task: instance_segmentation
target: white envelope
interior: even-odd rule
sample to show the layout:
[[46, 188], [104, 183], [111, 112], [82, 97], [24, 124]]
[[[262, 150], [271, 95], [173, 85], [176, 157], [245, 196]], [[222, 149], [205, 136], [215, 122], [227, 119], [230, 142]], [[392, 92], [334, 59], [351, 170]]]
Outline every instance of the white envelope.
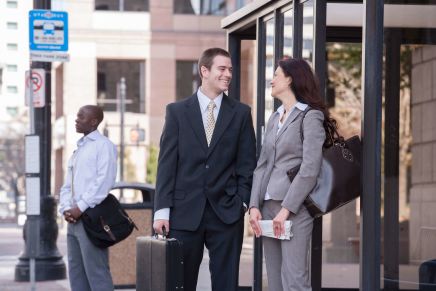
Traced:
[[271, 220], [259, 220], [259, 224], [262, 232], [262, 236], [264, 236], [278, 239], [283, 240], [290, 240], [293, 235], [292, 230], [291, 232], [292, 225], [292, 221], [289, 220], [285, 221], [285, 233], [279, 237], [278, 238], [274, 235], [273, 226], [273, 221]]

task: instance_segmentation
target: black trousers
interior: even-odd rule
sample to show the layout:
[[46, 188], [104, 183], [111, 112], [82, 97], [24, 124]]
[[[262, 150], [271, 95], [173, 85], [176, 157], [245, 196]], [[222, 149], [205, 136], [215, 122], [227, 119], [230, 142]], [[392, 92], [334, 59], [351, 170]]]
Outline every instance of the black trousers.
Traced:
[[170, 231], [169, 236], [177, 239], [183, 241], [184, 265], [184, 291], [195, 291], [196, 289], [200, 264], [203, 258], [204, 246], [208, 248], [210, 260], [209, 266], [213, 291], [238, 291], [239, 267], [240, 257], [242, 246], [244, 222], [243, 224], [243, 216], [238, 222], [229, 225], [223, 223], [215, 213], [207, 201], [200, 227], [195, 231], [190, 231], [172, 230], [170, 225]]

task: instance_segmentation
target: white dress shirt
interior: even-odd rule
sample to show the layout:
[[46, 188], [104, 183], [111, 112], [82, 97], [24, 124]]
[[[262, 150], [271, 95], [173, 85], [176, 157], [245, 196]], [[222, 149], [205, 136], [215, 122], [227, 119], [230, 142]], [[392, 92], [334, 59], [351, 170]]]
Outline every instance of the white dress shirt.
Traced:
[[[198, 102], [199, 100], [200, 109], [202, 117], [203, 125], [206, 132], [207, 122], [207, 116], [208, 106], [210, 102], [212, 100], [201, 91], [201, 87], [200, 87], [197, 92]], [[170, 208], [164, 208], [156, 211], [154, 216], [154, 220], [158, 220], [162, 219], [165, 220], [169, 220], [170, 212]], [[213, 101], [214, 102], [216, 106], [213, 112], [215, 120], [216, 121], [218, 117], [219, 111], [222, 101], [223, 97], [223, 93], [221, 93], [221, 94], [214, 98]]]
[[88, 207], [92, 208], [105, 199], [115, 182], [117, 170], [117, 151], [115, 145], [107, 138], [96, 130], [79, 139], [77, 143], [77, 148], [74, 152], [68, 163], [68, 168], [64, 184], [60, 191], [60, 196], [59, 211], [62, 215], [65, 211], [77, 206], [83, 213]]
[[[285, 113], [285, 109], [283, 105], [282, 105], [278, 108], [276, 112], [279, 114], [279, 119], [277, 133], [275, 134], [278, 134], [289, 116], [296, 108], [301, 111], [307, 110], [306, 109], [308, 105], [303, 103], [297, 102], [290, 108], [289, 112], [283, 120], [282, 119], [282, 118]], [[271, 197], [268, 192], [268, 188], [264, 199], [265, 200], [271, 200]]]

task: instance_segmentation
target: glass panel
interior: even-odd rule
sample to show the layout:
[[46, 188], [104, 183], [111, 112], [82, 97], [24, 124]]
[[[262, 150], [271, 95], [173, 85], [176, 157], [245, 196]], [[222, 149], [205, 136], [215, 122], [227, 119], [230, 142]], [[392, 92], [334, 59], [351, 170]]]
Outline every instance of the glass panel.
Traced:
[[240, 94], [240, 101], [248, 105], [252, 108], [252, 113], [254, 129], [256, 130], [257, 118], [257, 101], [256, 97], [257, 87], [257, 72], [256, 49], [256, 44], [257, 44], [255, 40], [241, 40], [241, 80], [240, 85], [241, 89]]
[[16, 30], [18, 27], [18, 23], [16, 22], [7, 22], [7, 27], [8, 29], [12, 29]]
[[97, 60], [97, 101], [99, 105], [103, 107], [105, 111], [118, 111], [119, 89], [120, 83], [122, 78], [125, 78], [126, 88], [126, 112], [143, 113], [145, 112], [144, 96], [144, 91], [141, 87], [144, 83], [145, 78], [143, 69], [144, 65], [144, 61], [130, 61], [108, 60]]
[[7, 8], [17, 8], [18, 6], [18, 2], [14, 0], [8, 0], [7, 3]]
[[195, 92], [196, 92], [201, 83], [200, 77], [198, 73], [198, 61], [176, 61], [176, 100], [180, 100], [187, 97], [191, 96]]
[[[423, 1], [432, 4], [424, 5], [405, 6], [395, 5], [408, 12], [409, 19], [398, 11], [390, 20], [386, 18], [387, 26], [394, 20], [405, 26], [412, 27], [412, 20], [414, 28], [404, 28], [397, 33], [394, 29], [384, 28], [388, 36], [405, 43], [400, 45], [399, 58], [399, 64], [392, 63], [393, 68], [386, 67], [384, 77], [390, 76], [390, 72], [399, 72], [399, 77], [398, 91], [393, 93], [395, 98], [399, 98], [398, 126], [399, 140], [389, 144], [386, 139], [387, 146], [385, 155], [387, 158], [389, 151], [398, 151], [398, 168], [386, 169], [386, 181], [394, 182], [398, 188], [398, 204], [384, 204], [385, 209], [398, 209], [398, 217], [389, 216], [389, 212], [385, 211], [381, 213], [383, 225], [381, 237], [382, 246], [387, 249], [395, 248], [395, 255], [382, 253], [383, 263], [382, 270], [390, 270], [398, 268], [399, 272], [397, 277], [392, 271], [381, 276], [385, 290], [436, 290], [436, 211], [436, 143], [436, 129], [435, 125], [436, 97], [436, 26], [433, 10], [436, 6], [433, 1]], [[384, 245], [388, 239], [383, 232], [393, 227], [398, 227], [397, 244]], [[385, 44], [385, 59], [399, 53]], [[387, 118], [394, 108], [388, 107], [389, 103], [383, 103]], [[382, 201], [388, 201], [387, 196], [397, 193], [385, 192], [382, 197]], [[389, 128], [385, 128], [384, 136], [389, 137]], [[385, 5], [385, 11], [389, 9], [389, 5]], [[385, 78], [385, 86], [389, 84]]]
[[313, 47], [314, 25], [314, 0], [308, 0], [302, 4], [303, 6], [303, 46], [302, 57], [310, 63], [312, 63], [313, 57]]
[[16, 86], [7, 86], [7, 92], [11, 94], [15, 94], [18, 93], [18, 87]]
[[124, 11], [149, 11], [149, 1], [147, 0], [124, 0]]
[[[256, 40], [241, 40], [241, 64], [240, 81], [241, 90], [240, 101], [250, 106], [252, 110], [253, 124], [254, 129], [256, 130], [257, 114], [256, 82], [257, 78], [256, 44]], [[249, 221], [249, 217], [247, 212], [244, 219], [244, 234], [239, 273], [239, 286], [252, 286], [253, 278], [253, 247], [254, 249], [253, 233]]]
[[283, 44], [284, 42], [283, 52], [283, 56], [285, 56], [289, 57], [293, 56], [293, 10], [289, 10], [284, 13], [284, 37]]
[[266, 63], [265, 70], [265, 112], [264, 119], [266, 124], [274, 110], [274, 100], [271, 94], [271, 87], [270, 83], [274, 75], [274, 46], [275, 22], [274, 17], [265, 22], [266, 30], [266, 44], [265, 53], [266, 51], [265, 58]]
[[223, 16], [228, 15], [252, 1], [248, 0], [192, 0], [174, 0], [173, 4], [174, 14], [185, 14], [208, 15], [218, 15]]
[[18, 49], [18, 44], [10, 43], [7, 44], [7, 49], [13, 51], [19, 50]]
[[120, 11], [148, 11], [149, 9], [149, 1], [147, 0], [95, 0], [95, 10], [99, 10]]
[[18, 65], [11, 65], [9, 64], [5, 67], [7, 67], [7, 71], [10, 72], [17, 72], [18, 67], [16, 66]]
[[[361, 240], [359, 236], [360, 207], [358, 201], [354, 201], [328, 214], [323, 217], [323, 263], [322, 288], [359, 288], [359, 245]], [[327, 98], [332, 117], [338, 121], [339, 131], [346, 139], [356, 134], [360, 135], [361, 119], [361, 44], [337, 43], [327, 43], [327, 58], [328, 78]]]
[[[401, 50], [400, 108], [399, 127], [400, 136], [399, 145], [399, 227], [399, 283], [400, 289], [421, 290], [436, 290], [435, 276], [436, 272], [436, 214], [434, 210], [436, 206], [436, 134], [434, 127], [436, 104], [435, 100], [436, 87], [434, 82], [436, 73], [436, 45], [417, 45], [409, 46], [403, 45]], [[435, 34], [433, 30], [433, 38]]]
[[117, 11], [120, 9], [119, 0], [95, 0], [95, 10], [104, 10]]

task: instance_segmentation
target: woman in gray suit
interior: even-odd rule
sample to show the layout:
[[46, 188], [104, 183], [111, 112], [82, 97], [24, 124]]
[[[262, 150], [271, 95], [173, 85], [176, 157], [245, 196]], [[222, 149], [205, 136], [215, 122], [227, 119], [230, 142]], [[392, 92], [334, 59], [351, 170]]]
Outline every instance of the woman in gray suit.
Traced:
[[[268, 122], [265, 134], [261, 153], [254, 174], [250, 205], [250, 223], [256, 236], [262, 236], [259, 220], [272, 220], [274, 234], [276, 238], [264, 237], [264, 250], [266, 262], [269, 290], [274, 291], [306, 291], [311, 290], [308, 273], [309, 248], [312, 231], [313, 219], [304, 206], [303, 202], [315, 185], [321, 167], [323, 146], [326, 140], [326, 134], [330, 135], [336, 124], [334, 120], [329, 117], [328, 111], [320, 95], [317, 79], [307, 62], [301, 59], [285, 58], [280, 61], [271, 84], [273, 97], [281, 101], [282, 105], [273, 113]], [[292, 220], [292, 229], [293, 237], [289, 240], [278, 239], [284, 232], [285, 220]], [[300, 169], [291, 183], [285, 172], [301, 164]], [[307, 111], [303, 121], [304, 142], [300, 136], [300, 127], [305, 111]]]

